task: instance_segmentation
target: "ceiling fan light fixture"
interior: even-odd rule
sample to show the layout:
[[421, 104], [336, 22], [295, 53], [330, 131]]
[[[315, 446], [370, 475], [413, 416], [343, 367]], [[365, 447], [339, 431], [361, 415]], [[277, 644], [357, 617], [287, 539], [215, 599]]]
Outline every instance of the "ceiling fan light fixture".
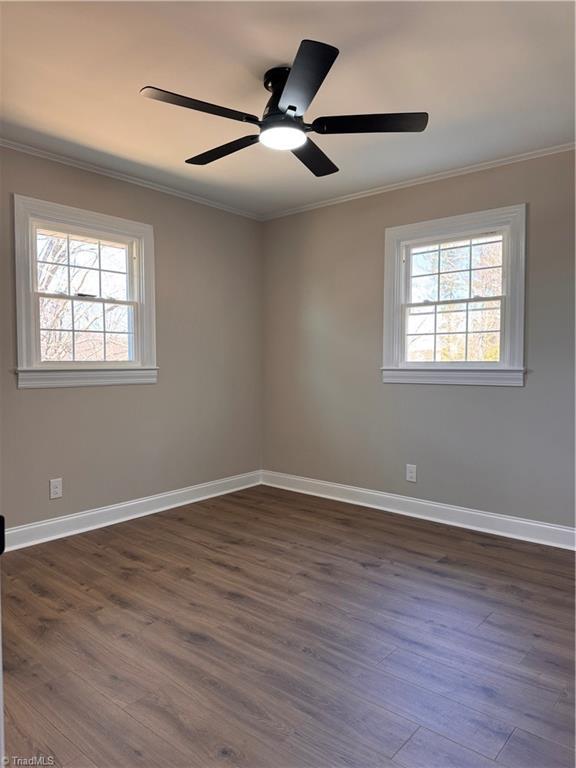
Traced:
[[307, 140], [306, 133], [302, 130], [298, 128], [290, 126], [273, 126], [262, 131], [259, 136], [260, 142], [266, 147], [277, 150], [292, 150], [303, 146]]

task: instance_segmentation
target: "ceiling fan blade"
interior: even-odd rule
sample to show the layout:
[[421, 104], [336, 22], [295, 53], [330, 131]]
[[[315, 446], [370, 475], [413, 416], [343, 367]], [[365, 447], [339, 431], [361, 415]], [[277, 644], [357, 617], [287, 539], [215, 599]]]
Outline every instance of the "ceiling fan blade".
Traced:
[[195, 165], [205, 165], [252, 145], [259, 141], [259, 135], [250, 135], [235, 140], [198, 155], [190, 158], [184, 162]]
[[424, 130], [428, 122], [428, 112], [416, 112], [414, 113], [400, 113], [332, 116], [320, 117], [314, 120], [312, 124], [312, 130], [318, 133], [323, 134], [365, 133], [380, 132], [419, 132]]
[[243, 122], [251, 123], [259, 125], [260, 121], [256, 116], [246, 113], [209, 103], [151, 86], [146, 86], [141, 89], [140, 93], [145, 97], [183, 107]]
[[298, 148], [291, 151], [315, 176], [319, 177], [332, 174], [338, 172], [338, 168], [315, 143], [308, 138], [305, 144]]
[[295, 116], [302, 116], [309, 106], [326, 77], [339, 53], [337, 48], [320, 42], [309, 40], [303, 40], [300, 45], [279, 101], [279, 107], [284, 113], [290, 108]]

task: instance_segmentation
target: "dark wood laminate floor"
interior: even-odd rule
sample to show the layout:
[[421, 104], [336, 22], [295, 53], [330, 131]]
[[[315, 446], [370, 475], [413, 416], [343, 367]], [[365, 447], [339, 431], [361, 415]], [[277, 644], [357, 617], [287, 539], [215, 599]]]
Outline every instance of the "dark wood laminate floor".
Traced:
[[573, 765], [573, 558], [570, 553], [264, 487], [260, 487], [2, 556], [6, 729], [8, 756], [51, 756], [64, 768], [188, 767], [241, 766], [245, 768], [568, 768]]

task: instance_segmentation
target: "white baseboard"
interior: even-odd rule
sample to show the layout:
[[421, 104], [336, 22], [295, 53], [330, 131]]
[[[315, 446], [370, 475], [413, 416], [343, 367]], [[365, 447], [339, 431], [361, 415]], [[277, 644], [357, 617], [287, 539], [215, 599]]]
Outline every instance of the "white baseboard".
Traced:
[[229, 477], [151, 496], [21, 526], [6, 528], [6, 550], [10, 551], [106, 526], [232, 492], [260, 484], [261, 480], [260, 470]]
[[575, 549], [575, 532], [573, 528], [419, 499], [378, 491], [317, 480], [266, 470], [247, 473], [117, 504], [6, 529], [6, 550], [10, 551], [106, 526], [262, 484], [315, 496], [346, 502], [407, 516], [419, 518], [492, 534], [568, 549]]
[[467, 508], [351, 486], [305, 478], [267, 470], [261, 472], [263, 484], [311, 495], [351, 503], [397, 514], [429, 520], [464, 528], [521, 540], [568, 549], [575, 549], [575, 532], [574, 528]]

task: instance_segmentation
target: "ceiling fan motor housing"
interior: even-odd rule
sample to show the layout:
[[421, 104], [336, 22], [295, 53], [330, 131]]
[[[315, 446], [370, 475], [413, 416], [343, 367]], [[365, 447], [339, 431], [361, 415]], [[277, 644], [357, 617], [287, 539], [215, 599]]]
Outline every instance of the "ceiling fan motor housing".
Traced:
[[290, 67], [276, 67], [268, 70], [264, 77], [264, 86], [272, 95], [266, 105], [263, 115], [263, 120], [268, 124], [269, 118], [274, 118], [273, 122], [275, 123], [279, 118], [278, 122], [295, 121], [294, 117], [287, 112], [282, 111], [279, 107], [279, 101], [288, 77], [291, 71]]
[[277, 93], [282, 91], [284, 87], [290, 71], [291, 67], [274, 67], [267, 71], [264, 76], [264, 88], [271, 93]]

